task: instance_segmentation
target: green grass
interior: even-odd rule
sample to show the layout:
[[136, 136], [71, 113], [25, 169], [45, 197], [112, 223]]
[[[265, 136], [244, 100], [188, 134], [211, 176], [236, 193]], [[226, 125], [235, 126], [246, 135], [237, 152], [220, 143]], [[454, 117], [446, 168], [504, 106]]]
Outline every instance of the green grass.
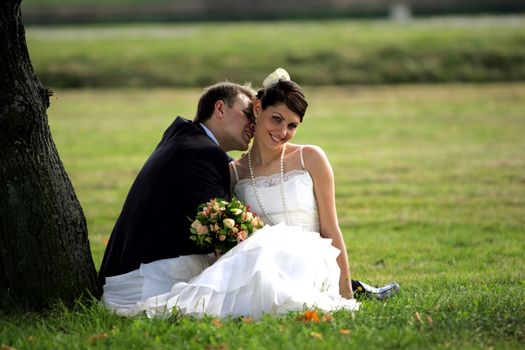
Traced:
[[[525, 154], [525, 83], [482, 85], [456, 84], [329, 88], [305, 88], [311, 105], [294, 141], [320, 145], [329, 155], [336, 175], [338, 212], [349, 254], [353, 277], [378, 284], [396, 280], [402, 285], [401, 294], [387, 302], [366, 301], [357, 313], [335, 312], [332, 322], [304, 323], [292, 315], [278, 318], [268, 317], [259, 322], [196, 320], [189, 317], [174, 317], [169, 320], [151, 320], [141, 317], [128, 319], [115, 316], [96, 305], [81, 306], [71, 311], [59, 307], [45, 314], [0, 314], [0, 343], [20, 349], [44, 348], [53, 349], [115, 348], [120, 349], [165, 348], [249, 349], [270, 348], [289, 349], [410, 348], [523, 348], [525, 343]], [[192, 118], [200, 89], [115, 89], [111, 90], [57, 90], [48, 114], [55, 141], [86, 214], [95, 264], [99, 267], [107, 238], [135, 175], [165, 129], [177, 113]]]
[[44, 84], [53, 88], [78, 87], [161, 86], [200, 87], [225, 79], [236, 81], [254, 81], [257, 86], [267, 74], [280, 65], [292, 71], [294, 80], [306, 85], [329, 85], [469, 81], [476, 82], [525, 80], [525, 22], [522, 16], [506, 17], [417, 19], [406, 24], [383, 20], [342, 21], [250, 22], [120, 25], [107, 25], [48, 27], [31, 26], [27, 28], [28, 45], [35, 69]]

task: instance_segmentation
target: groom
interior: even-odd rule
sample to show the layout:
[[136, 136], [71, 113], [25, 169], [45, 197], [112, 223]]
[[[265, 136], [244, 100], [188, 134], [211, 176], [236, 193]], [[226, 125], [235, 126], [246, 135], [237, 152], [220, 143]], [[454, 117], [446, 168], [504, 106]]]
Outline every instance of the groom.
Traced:
[[[159, 143], [138, 174], [125, 201], [122, 211], [115, 225], [107, 246], [99, 273], [99, 280], [102, 285], [106, 285], [106, 277], [121, 275], [138, 269], [143, 264], [184, 255], [210, 253], [199, 249], [189, 238], [190, 217], [195, 216], [198, 205], [215, 197], [230, 199], [230, 177], [228, 165], [230, 160], [226, 153], [233, 150], [246, 150], [253, 135], [253, 126], [254, 120], [251, 107], [251, 101], [255, 93], [251, 88], [228, 82], [222, 82], [207, 88], [199, 99], [196, 116], [193, 122], [179, 117], [168, 127]], [[352, 287], [356, 296], [363, 295], [383, 300], [396, 293], [399, 287], [396, 283], [379, 288], [374, 288], [358, 281], [352, 280]]]
[[100, 282], [104, 286], [106, 277], [120, 275], [138, 269], [141, 264], [183, 255], [209, 253], [198, 249], [189, 236], [190, 217], [195, 216], [198, 205], [215, 197], [230, 199], [230, 191], [229, 158], [225, 152], [236, 150], [246, 150], [253, 135], [253, 122], [251, 108], [251, 102], [254, 92], [251, 88], [228, 82], [222, 82], [207, 88], [199, 99], [195, 121], [191, 121], [178, 117], [166, 130], [160, 142], [138, 174], [130, 190], [108, 243], [99, 273]]

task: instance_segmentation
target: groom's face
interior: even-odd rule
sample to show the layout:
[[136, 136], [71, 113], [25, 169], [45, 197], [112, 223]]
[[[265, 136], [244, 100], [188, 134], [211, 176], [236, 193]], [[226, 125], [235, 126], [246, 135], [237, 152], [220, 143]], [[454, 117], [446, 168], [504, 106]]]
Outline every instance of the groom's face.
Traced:
[[253, 127], [253, 121], [251, 118], [252, 114], [251, 109], [251, 99], [247, 96], [243, 94], [239, 94], [230, 108], [230, 106], [226, 105], [224, 110], [225, 114], [225, 131], [228, 137], [228, 146], [229, 150], [239, 150], [243, 151], [247, 149], [254, 132]]

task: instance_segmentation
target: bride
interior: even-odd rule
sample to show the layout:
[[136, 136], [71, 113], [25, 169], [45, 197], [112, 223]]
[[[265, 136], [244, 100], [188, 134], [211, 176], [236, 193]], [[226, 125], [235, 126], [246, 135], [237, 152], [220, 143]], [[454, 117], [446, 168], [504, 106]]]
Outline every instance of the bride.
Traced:
[[[132, 314], [145, 311], [148, 316], [163, 316], [175, 309], [184, 314], [197, 316], [210, 315], [221, 318], [226, 317], [250, 316], [256, 319], [265, 314], [283, 314], [315, 307], [327, 311], [339, 309], [358, 310], [359, 304], [353, 297], [351, 278], [346, 247], [337, 221], [333, 172], [325, 153], [318, 146], [289, 144], [303, 119], [308, 105], [301, 88], [291, 80], [285, 70], [278, 69], [266, 79], [253, 104], [253, 111], [256, 118], [255, 135], [252, 147], [242, 158], [230, 164], [233, 194], [258, 214], [267, 225], [215, 261], [207, 255], [193, 255], [176, 258], [177, 262], [161, 261], [143, 265], [150, 277], [144, 288], [151, 297], [127, 309], [114, 308], [120, 314]], [[179, 275], [170, 292], [155, 295], [156, 284], [162, 284], [164, 274]]]

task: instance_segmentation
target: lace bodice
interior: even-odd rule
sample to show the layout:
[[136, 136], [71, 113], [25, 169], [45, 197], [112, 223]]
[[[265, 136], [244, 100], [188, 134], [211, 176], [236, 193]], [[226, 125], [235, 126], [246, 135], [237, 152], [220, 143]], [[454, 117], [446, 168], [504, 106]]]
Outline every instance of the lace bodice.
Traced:
[[[317, 206], [314, 193], [312, 178], [307, 170], [294, 170], [284, 174], [284, 179], [285, 193], [289, 220], [288, 225], [301, 226], [304, 230], [309, 231], [319, 232], [319, 220]], [[286, 221], [281, 198], [281, 186], [280, 173], [267, 176], [261, 176], [255, 178], [261, 200], [268, 214], [272, 217], [273, 221], [277, 223]], [[257, 200], [251, 179], [249, 178], [240, 180], [234, 185], [233, 194], [243, 202], [251, 207], [251, 210], [259, 215], [265, 223], [271, 223], [265, 216]]]

